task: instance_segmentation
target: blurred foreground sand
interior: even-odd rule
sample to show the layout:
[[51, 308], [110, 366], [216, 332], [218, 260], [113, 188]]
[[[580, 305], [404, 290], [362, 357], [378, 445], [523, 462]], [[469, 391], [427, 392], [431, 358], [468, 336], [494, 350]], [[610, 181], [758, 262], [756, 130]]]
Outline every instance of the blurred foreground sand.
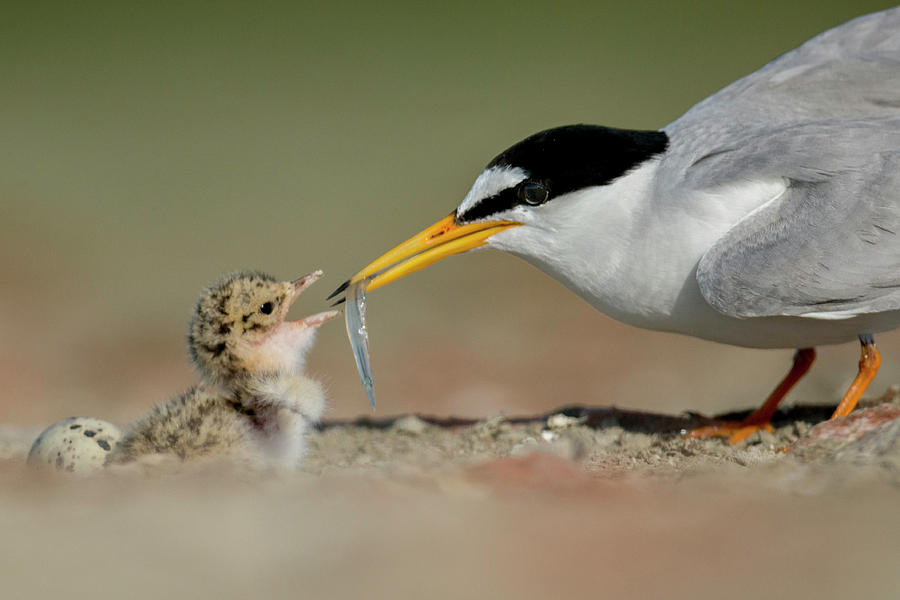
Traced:
[[773, 451], [786, 439], [794, 439], [796, 425], [781, 426], [774, 435], [733, 449], [717, 441], [685, 441], [676, 435], [643, 433], [609, 423], [597, 430], [569, 426], [544, 439], [538, 425], [514, 426], [498, 418], [453, 431], [407, 417], [384, 429], [338, 425], [314, 436], [312, 453], [302, 473], [193, 472], [141, 475], [125, 471], [84, 480], [24, 471], [22, 460], [32, 432], [7, 428], [0, 433], [0, 571], [6, 597], [251, 598], [722, 598], [796, 597], [801, 598], [894, 598], [900, 582], [900, 521], [896, 509], [900, 494], [900, 443], [887, 456], [803, 461]]

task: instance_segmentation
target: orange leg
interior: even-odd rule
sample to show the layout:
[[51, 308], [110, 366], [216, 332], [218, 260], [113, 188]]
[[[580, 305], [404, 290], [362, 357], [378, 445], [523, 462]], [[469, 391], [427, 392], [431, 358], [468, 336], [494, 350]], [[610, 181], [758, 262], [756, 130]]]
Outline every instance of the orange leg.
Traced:
[[847, 416], [855, 407], [858, 401], [876, 375], [881, 363], [881, 357], [875, 345], [873, 335], [860, 335], [861, 351], [858, 374], [838, 405], [830, 420]]
[[[741, 421], [720, 421], [708, 426], [700, 427], [689, 431], [685, 436], [689, 438], [728, 437], [731, 444], [736, 444], [744, 440], [757, 430], [764, 429], [768, 431], [772, 430], [770, 422], [779, 404], [796, 383], [808, 372], [816, 356], [814, 348], [800, 349], [795, 353], [792, 366], [789, 372], [760, 407]], [[862, 384], [863, 390], [871, 377]], [[854, 406], [862, 389], [853, 401]]]

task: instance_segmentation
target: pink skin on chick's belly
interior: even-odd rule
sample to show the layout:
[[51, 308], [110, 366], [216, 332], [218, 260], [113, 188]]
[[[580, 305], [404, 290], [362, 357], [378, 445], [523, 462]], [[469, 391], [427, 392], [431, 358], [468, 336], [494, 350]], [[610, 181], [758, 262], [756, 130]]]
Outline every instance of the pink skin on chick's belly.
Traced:
[[338, 311], [325, 311], [297, 321], [286, 321], [276, 326], [272, 332], [261, 339], [249, 343], [245, 351], [247, 356], [247, 364], [251, 372], [296, 372], [302, 370], [307, 352], [313, 344], [318, 326], [338, 316]]

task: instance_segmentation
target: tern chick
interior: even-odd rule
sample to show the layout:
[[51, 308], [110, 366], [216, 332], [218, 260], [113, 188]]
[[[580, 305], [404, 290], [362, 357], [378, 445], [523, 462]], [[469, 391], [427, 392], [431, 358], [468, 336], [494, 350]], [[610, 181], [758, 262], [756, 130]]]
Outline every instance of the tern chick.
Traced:
[[319, 270], [294, 281], [281, 282], [263, 273], [247, 272], [228, 275], [204, 290], [195, 308], [189, 329], [188, 350], [200, 377], [200, 383], [185, 393], [156, 408], [133, 425], [107, 459], [107, 465], [166, 460], [223, 459], [258, 466], [296, 466], [304, 453], [306, 432], [323, 414], [326, 399], [321, 384], [304, 376], [305, 355], [311, 349], [318, 326], [338, 315], [337, 311], [327, 311], [296, 321], [285, 320], [290, 306], [307, 287], [323, 275]]

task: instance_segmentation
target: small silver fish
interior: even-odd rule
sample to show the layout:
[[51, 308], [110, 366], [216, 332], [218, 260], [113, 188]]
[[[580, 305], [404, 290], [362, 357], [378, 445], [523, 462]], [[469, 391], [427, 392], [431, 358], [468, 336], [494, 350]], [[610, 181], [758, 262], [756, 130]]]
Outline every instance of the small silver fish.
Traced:
[[368, 277], [349, 286], [346, 291], [345, 323], [348, 335], [353, 351], [357, 367], [362, 383], [374, 411], [375, 408], [374, 385], [371, 369], [368, 346], [368, 334], [366, 326], [366, 299], [365, 290], [369, 283]]

